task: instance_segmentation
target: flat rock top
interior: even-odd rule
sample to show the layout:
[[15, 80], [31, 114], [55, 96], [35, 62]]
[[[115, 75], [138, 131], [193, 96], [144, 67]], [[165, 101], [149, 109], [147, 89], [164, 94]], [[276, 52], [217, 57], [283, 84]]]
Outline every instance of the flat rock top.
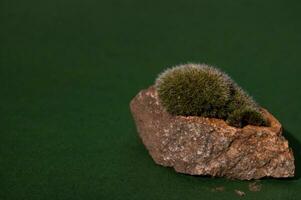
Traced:
[[224, 129], [228, 129], [235, 130], [232, 132], [242, 134], [238, 132], [245, 132], [241, 130], [248, 130], [252, 129], [253, 130], [262, 131], [266, 130], [271, 132], [273, 134], [281, 134], [282, 132], [282, 126], [278, 120], [271, 114], [265, 109], [262, 108], [261, 110], [268, 120], [270, 125], [266, 127], [264, 126], [257, 126], [249, 125], [242, 127], [244, 128], [239, 128], [232, 126], [228, 125], [224, 120], [215, 118], [210, 118], [194, 116], [173, 116], [166, 112], [165, 110], [159, 102], [158, 94], [153, 86], [152, 86], [147, 89], [142, 91], [133, 99], [131, 103], [131, 107], [133, 107], [133, 104], [141, 102], [148, 102], [147, 106], [149, 111], [151, 112], [155, 111], [160, 113], [166, 117], [171, 117], [175, 119], [173, 120], [184, 121], [188, 123], [198, 123], [202, 124], [203, 123], [210, 124], [214, 127], [216, 127]]

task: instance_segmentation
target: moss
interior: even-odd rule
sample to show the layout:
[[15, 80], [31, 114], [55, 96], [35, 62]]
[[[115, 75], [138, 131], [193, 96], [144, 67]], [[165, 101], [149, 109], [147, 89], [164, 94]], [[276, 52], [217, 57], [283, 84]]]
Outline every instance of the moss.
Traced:
[[249, 124], [260, 126], [261, 125], [267, 125], [266, 119], [265, 119], [259, 111], [258, 109], [250, 107], [242, 107], [235, 110], [231, 113], [229, 115], [227, 119], [228, 124], [229, 124], [236, 127], [242, 127]]
[[241, 127], [248, 124], [259, 125], [265, 125], [266, 121], [260, 112], [259, 107], [254, 100], [235, 83], [228, 75], [213, 67], [202, 64], [185, 64], [167, 70], [158, 76], [155, 85], [158, 93], [160, 101], [167, 111], [173, 115], [196, 116], [212, 117], [226, 120], [229, 124], [237, 127]]

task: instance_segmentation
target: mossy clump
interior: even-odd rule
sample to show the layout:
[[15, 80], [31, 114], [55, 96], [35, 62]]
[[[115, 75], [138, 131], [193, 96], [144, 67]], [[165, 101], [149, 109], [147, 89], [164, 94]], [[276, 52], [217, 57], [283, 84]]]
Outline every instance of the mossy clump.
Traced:
[[234, 82], [228, 75], [213, 67], [203, 64], [187, 64], [174, 67], [175, 68], [168, 69], [157, 77], [155, 85], [161, 103], [169, 113], [174, 115], [195, 116], [200, 116], [224, 119], [229, 124], [236, 127], [242, 127], [249, 124], [263, 126], [267, 125], [267, 121], [261, 113], [260, 108], [255, 101]]

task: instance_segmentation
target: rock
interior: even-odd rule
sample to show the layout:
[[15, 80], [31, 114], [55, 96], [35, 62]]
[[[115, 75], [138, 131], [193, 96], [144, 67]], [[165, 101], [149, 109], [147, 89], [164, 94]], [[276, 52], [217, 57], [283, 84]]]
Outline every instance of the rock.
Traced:
[[244, 192], [240, 190], [235, 190], [237, 189], [234, 190], [237, 195], [240, 196], [245, 196], [245, 192]]
[[222, 192], [226, 189], [222, 186], [220, 186], [218, 187], [212, 188], [211, 191], [214, 192]]
[[256, 182], [252, 182], [254, 183], [250, 183], [249, 186], [249, 190], [253, 192], [257, 192], [261, 190], [261, 184], [260, 184]]
[[277, 178], [286, 177], [293, 177], [295, 169], [293, 153], [291, 149], [288, 145], [288, 141], [282, 136], [282, 125], [266, 110], [262, 108], [262, 113], [266, 116], [270, 123], [269, 127], [256, 126], [248, 125], [242, 128], [238, 128], [228, 125], [225, 121], [220, 119], [191, 116], [175, 116], [168, 114], [160, 104], [156, 90], [152, 87], [142, 91], [131, 101], [130, 105], [131, 111], [135, 121], [139, 135], [152, 158], [157, 164], [169, 167], [173, 167], [177, 172], [193, 175], [207, 175], [245, 180], [256, 179], [264, 177], [273, 177]]

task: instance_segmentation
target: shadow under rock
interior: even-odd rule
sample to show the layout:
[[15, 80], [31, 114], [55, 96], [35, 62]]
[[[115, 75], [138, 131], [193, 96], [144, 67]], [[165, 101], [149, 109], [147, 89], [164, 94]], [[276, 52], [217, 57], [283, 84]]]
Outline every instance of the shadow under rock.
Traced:
[[301, 144], [294, 135], [289, 132], [289, 131], [284, 128], [283, 131], [283, 136], [288, 140], [289, 144], [289, 145], [292, 149], [294, 154], [295, 162], [295, 177], [291, 179], [293, 179], [297, 180], [301, 178]]

